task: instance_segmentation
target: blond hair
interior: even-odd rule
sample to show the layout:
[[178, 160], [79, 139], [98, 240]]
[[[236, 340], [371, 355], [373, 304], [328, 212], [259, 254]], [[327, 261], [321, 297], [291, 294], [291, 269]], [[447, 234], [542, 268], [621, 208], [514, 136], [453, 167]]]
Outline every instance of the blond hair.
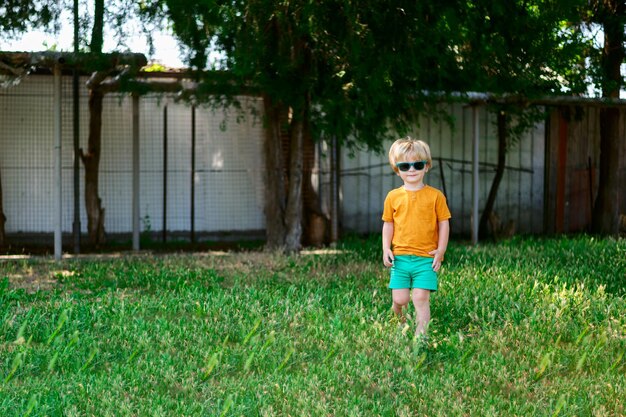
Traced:
[[427, 165], [428, 167], [432, 166], [432, 161], [430, 149], [428, 144], [421, 140], [414, 139], [408, 136], [397, 140], [391, 145], [389, 152], [389, 162], [393, 170], [398, 174], [398, 168], [396, 167], [396, 163], [401, 162], [408, 162], [424, 160], [427, 161]]

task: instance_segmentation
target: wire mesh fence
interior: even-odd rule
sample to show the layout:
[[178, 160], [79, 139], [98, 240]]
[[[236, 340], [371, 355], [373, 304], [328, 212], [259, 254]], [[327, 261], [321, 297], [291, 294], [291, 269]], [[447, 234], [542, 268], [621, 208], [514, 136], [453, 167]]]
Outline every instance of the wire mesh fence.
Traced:
[[[150, 234], [183, 238], [195, 231], [200, 236], [222, 236], [244, 234], [260, 237], [264, 228], [262, 169], [260, 162], [262, 133], [261, 122], [251, 116], [238, 121], [236, 112], [223, 112], [204, 107], [193, 107], [163, 95], [150, 95], [141, 97], [139, 106], [140, 188], [140, 213], [143, 233]], [[6, 233], [15, 241], [45, 241], [53, 229], [52, 211], [53, 201], [53, 94], [51, 77], [35, 75], [8, 89], [0, 90], [0, 165]], [[132, 101], [127, 94], [107, 94], [103, 104], [101, 148], [98, 189], [105, 212], [105, 232], [112, 238], [127, 236], [132, 230]], [[74, 217], [74, 184], [73, 109], [71, 77], [63, 77], [62, 92], [62, 195], [63, 207], [62, 228], [63, 234], [71, 234]], [[89, 115], [87, 92], [83, 86], [80, 92], [79, 145], [83, 152], [87, 152]], [[82, 199], [84, 194], [84, 166], [80, 164], [80, 232], [86, 234], [87, 217]]]
[[[166, 95], [141, 96], [139, 108], [140, 200], [141, 233], [155, 240], [192, 239], [262, 239], [265, 227], [262, 142], [263, 128], [258, 116], [240, 118], [238, 112], [191, 106]], [[35, 241], [51, 245], [53, 228], [53, 84], [50, 75], [31, 75], [18, 84], [0, 91], [0, 176], [6, 233], [13, 242]], [[132, 233], [132, 100], [126, 94], [106, 94], [103, 105], [99, 192], [105, 212], [105, 231], [109, 239], [125, 239]], [[426, 181], [445, 192], [452, 212], [452, 232], [458, 234], [470, 234], [472, 186], [471, 172], [473, 123], [468, 108], [456, 104], [449, 109], [456, 121], [454, 126], [428, 119], [423, 119], [411, 134], [430, 143], [434, 161]], [[380, 231], [382, 206], [386, 193], [402, 183], [388, 165], [386, 155], [363, 150], [342, 149], [340, 153], [340, 224], [343, 232], [376, 233]], [[543, 226], [543, 197], [545, 146], [544, 126], [540, 125], [524, 137], [510, 150], [495, 209], [504, 222], [513, 222], [520, 233], [539, 233]], [[75, 218], [73, 110], [72, 78], [64, 75], [62, 85], [62, 229], [65, 243], [70, 242]], [[483, 109], [480, 114], [480, 206], [484, 204], [494, 175], [497, 156], [497, 139], [491, 115]], [[317, 147], [313, 179], [325, 212], [329, 217], [331, 201], [330, 165], [328, 143], [319, 143]], [[81, 79], [79, 95], [79, 147], [86, 151], [88, 143], [88, 93], [84, 86], [86, 79]], [[81, 235], [87, 233], [87, 217], [84, 205], [84, 166], [79, 164], [79, 218]], [[258, 99], [247, 98], [250, 105], [262, 109]]]
[[[424, 118], [410, 135], [429, 143], [434, 164], [426, 175], [425, 182], [444, 192], [452, 214], [451, 232], [457, 235], [470, 235], [471, 231], [473, 140], [473, 121], [471, 115], [471, 108], [460, 105], [453, 105], [448, 110], [455, 120], [454, 126]], [[541, 233], [543, 229], [544, 176], [545, 166], [545, 136], [543, 123], [530, 130], [508, 151], [504, 175], [499, 187], [494, 210], [501, 224], [507, 224], [518, 233]], [[342, 167], [341, 176], [343, 197], [342, 214], [343, 225], [346, 229], [366, 233], [378, 232], [381, 227], [381, 214], [386, 193], [402, 184], [401, 180], [391, 169], [387, 161], [387, 155], [360, 150], [352, 156], [347, 152], [342, 153]], [[495, 175], [498, 151], [498, 140], [493, 117], [486, 109], [481, 109], [479, 115], [479, 207], [484, 207]], [[383, 147], [387, 151], [392, 143], [385, 143]]]

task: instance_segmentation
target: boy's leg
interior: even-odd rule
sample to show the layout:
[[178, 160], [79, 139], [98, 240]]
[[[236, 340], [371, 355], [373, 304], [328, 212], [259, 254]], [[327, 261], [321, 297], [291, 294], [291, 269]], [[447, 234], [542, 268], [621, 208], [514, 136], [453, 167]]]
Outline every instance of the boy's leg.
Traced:
[[413, 302], [415, 308], [417, 325], [415, 335], [417, 337], [425, 335], [427, 330], [430, 319], [430, 290], [414, 288], [412, 292], [412, 296]]
[[392, 289], [392, 308], [394, 312], [401, 322], [405, 323], [405, 318], [403, 313], [402, 308], [408, 304], [410, 299], [410, 289], [406, 288], [407, 289]]

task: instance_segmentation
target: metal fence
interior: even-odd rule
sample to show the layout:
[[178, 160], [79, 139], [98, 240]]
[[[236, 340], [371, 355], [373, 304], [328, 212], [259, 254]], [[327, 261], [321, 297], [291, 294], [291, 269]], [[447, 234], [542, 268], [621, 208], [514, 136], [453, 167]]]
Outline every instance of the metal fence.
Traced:
[[[446, 196], [452, 214], [451, 232], [458, 235], [471, 235], [472, 185], [472, 134], [473, 130], [472, 109], [458, 104], [447, 109], [456, 122], [452, 125], [424, 118], [410, 135], [429, 143], [433, 159], [433, 166], [426, 177], [425, 182], [443, 191]], [[539, 233], [543, 231], [545, 151], [545, 138], [543, 122], [526, 134], [507, 153], [505, 173], [500, 185], [494, 210], [503, 224], [512, 222], [517, 233]], [[358, 151], [352, 156], [347, 152], [343, 152], [341, 161], [342, 217], [344, 229], [370, 233], [380, 231], [383, 202], [388, 191], [401, 185], [401, 179], [390, 169], [386, 154], [380, 155], [365, 151]], [[498, 150], [498, 140], [493, 116], [482, 107], [479, 111], [479, 208], [484, 207], [495, 173]], [[388, 150], [390, 142], [383, 147]]]
[[[236, 111], [216, 112], [209, 108], [193, 107], [163, 95], [149, 95], [141, 97], [139, 110], [140, 154], [140, 214], [143, 232], [167, 231], [170, 236], [185, 236], [195, 229], [199, 236], [249, 233], [260, 237], [264, 227], [262, 170], [262, 124], [252, 116], [241, 120]], [[52, 78], [48, 76], [30, 76], [17, 85], [0, 91], [0, 167], [7, 234], [15, 239], [44, 236], [52, 232], [53, 182], [53, 107]], [[105, 211], [105, 229], [108, 235], [129, 234], [132, 229], [132, 101], [128, 95], [107, 94], [103, 106], [99, 191]], [[62, 230], [65, 234], [72, 233], [73, 213], [73, 172], [74, 158], [72, 125], [73, 121], [71, 77], [64, 77], [62, 91], [62, 195], [63, 207]], [[87, 149], [88, 123], [87, 91], [83, 88], [80, 95], [80, 148]], [[80, 166], [80, 213], [81, 233], [86, 233], [87, 220], [82, 199], [84, 188], [84, 168]], [[250, 97], [252, 107], [258, 104]]]
[[[262, 127], [260, 120], [252, 116], [240, 118], [237, 111], [216, 111], [175, 101], [170, 95], [141, 96], [139, 109], [140, 159], [140, 214], [142, 231], [156, 238], [187, 238], [195, 233], [200, 238], [261, 238], [265, 227], [263, 186]], [[0, 167], [7, 235], [14, 240], [33, 238], [52, 242], [53, 223], [53, 78], [46, 75], [30, 75], [13, 87], [0, 89]], [[423, 119], [412, 135], [427, 141], [431, 147], [434, 165], [426, 181], [445, 192], [452, 212], [452, 233], [469, 235], [471, 224], [471, 165], [473, 123], [468, 108], [456, 104], [449, 109], [455, 121], [454, 126], [428, 119]], [[109, 236], [128, 235], [132, 232], [132, 101], [128, 95], [108, 94], [104, 101], [99, 189], [105, 211], [105, 230]], [[386, 192], [402, 184], [388, 165], [386, 156], [363, 150], [342, 149], [340, 155], [340, 222], [343, 232], [376, 233], [380, 232], [382, 207]], [[540, 233], [543, 229], [543, 208], [545, 137], [541, 123], [523, 138], [507, 155], [507, 168], [500, 189], [495, 209], [504, 222], [513, 220], [519, 233]], [[62, 83], [62, 229], [66, 243], [70, 238], [74, 216], [74, 172], [72, 79], [65, 76]], [[492, 116], [481, 108], [480, 119], [480, 208], [484, 205], [495, 170], [497, 139]], [[316, 183], [326, 212], [330, 212], [330, 169], [327, 143], [319, 143], [316, 154]], [[80, 147], [87, 148], [88, 121], [87, 92], [82, 78], [80, 94]], [[80, 165], [80, 231], [86, 235], [87, 220], [83, 202], [84, 170]], [[248, 98], [250, 105], [262, 109], [258, 99]]]

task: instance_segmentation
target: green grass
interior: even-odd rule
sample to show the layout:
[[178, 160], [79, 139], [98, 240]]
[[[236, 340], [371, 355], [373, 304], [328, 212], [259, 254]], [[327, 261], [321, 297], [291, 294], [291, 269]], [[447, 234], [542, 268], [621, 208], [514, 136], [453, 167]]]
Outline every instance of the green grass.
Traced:
[[382, 267], [378, 236], [368, 240], [350, 239], [329, 253], [305, 253], [296, 257], [260, 252], [143, 256], [94, 259], [68, 259], [58, 264], [47, 258], [0, 261], [0, 416], [413, 416], [626, 416], [626, 240], [598, 240], [587, 236], [553, 239], [518, 238], [498, 244], [473, 247], [453, 242], [447, 254], [439, 290], [433, 297], [429, 348], [417, 349], [409, 333], [401, 332], [390, 311], [387, 271]]

